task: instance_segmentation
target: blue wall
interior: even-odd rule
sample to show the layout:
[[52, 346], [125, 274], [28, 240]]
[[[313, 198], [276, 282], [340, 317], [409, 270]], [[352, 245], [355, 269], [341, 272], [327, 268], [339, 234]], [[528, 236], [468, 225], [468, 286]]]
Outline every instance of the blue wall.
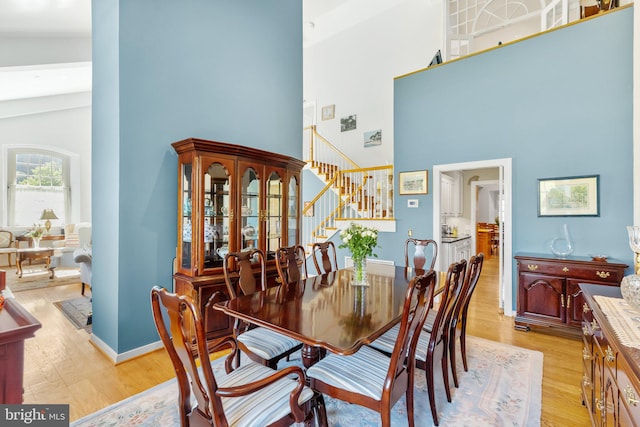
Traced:
[[[454, 62], [396, 79], [394, 108], [395, 146], [394, 155], [396, 172], [428, 168], [430, 178], [434, 165], [503, 158], [513, 158], [513, 250], [551, 254], [548, 245], [552, 238], [561, 236], [563, 222], [568, 224], [575, 244], [574, 256], [603, 253], [631, 264], [632, 260], [625, 226], [632, 224], [632, 54], [633, 8], [628, 8]], [[600, 217], [537, 217], [537, 180], [541, 178], [600, 174]], [[433, 183], [429, 182], [429, 195], [420, 196], [420, 209], [406, 209], [406, 197], [396, 197], [397, 230], [424, 227], [426, 237], [432, 234]], [[401, 231], [381, 244], [385, 248], [400, 248], [406, 236]], [[393, 259], [393, 253], [385, 250], [385, 258]]]
[[149, 292], [154, 284], [172, 288], [172, 265], [176, 247], [177, 159], [170, 143], [189, 137], [198, 137], [265, 149], [300, 158], [302, 134], [302, 0], [244, 0], [240, 2], [217, 0], [108, 0], [93, 1], [94, 76], [93, 153], [93, 231], [94, 333], [118, 354], [158, 340], [151, 314]]

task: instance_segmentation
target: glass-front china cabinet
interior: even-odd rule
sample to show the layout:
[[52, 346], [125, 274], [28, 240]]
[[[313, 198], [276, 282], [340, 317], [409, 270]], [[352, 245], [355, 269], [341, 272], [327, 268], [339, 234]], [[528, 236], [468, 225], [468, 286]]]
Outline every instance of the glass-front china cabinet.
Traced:
[[[300, 242], [300, 175], [304, 162], [288, 156], [226, 143], [191, 138], [171, 144], [178, 155], [178, 231], [175, 278], [175, 293], [191, 295], [202, 310], [212, 294], [218, 291], [228, 295], [222, 269], [224, 256], [229, 252], [245, 251], [258, 248], [264, 251], [267, 259], [267, 276], [270, 284], [275, 285], [277, 276], [274, 255], [279, 246], [291, 246]], [[232, 326], [227, 316], [214, 310], [205, 316], [209, 338], [230, 334]]]

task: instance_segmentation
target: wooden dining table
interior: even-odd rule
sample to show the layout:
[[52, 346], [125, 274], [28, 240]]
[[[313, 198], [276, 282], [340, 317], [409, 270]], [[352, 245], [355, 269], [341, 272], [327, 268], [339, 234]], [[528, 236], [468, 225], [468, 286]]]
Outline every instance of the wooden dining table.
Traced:
[[[373, 341], [400, 321], [407, 286], [416, 273], [415, 269], [381, 264], [367, 263], [368, 286], [354, 286], [352, 269], [343, 269], [302, 280], [297, 283], [282, 285], [215, 304], [214, 308], [234, 317], [259, 326], [268, 328], [303, 342], [302, 355], [303, 365], [308, 368], [321, 358], [328, 351], [342, 355], [353, 354], [362, 346]], [[436, 287], [443, 283], [446, 273], [438, 273]]]

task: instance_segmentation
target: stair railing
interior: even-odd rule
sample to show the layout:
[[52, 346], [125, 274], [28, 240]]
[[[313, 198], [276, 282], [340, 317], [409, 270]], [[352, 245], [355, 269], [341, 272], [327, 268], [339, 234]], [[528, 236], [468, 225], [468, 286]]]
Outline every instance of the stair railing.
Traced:
[[393, 220], [393, 166], [389, 165], [365, 168], [361, 168], [321, 135], [317, 133], [315, 125], [304, 128], [306, 134], [304, 152], [308, 153], [307, 164], [327, 185], [309, 202], [305, 202], [302, 214], [303, 245], [309, 245], [316, 241], [326, 240], [341, 226], [340, 222], [360, 220]]

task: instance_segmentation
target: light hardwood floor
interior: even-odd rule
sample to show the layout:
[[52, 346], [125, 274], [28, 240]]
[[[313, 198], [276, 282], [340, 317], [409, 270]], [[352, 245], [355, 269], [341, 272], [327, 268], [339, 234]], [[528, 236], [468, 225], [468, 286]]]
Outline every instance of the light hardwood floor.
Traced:
[[[34, 338], [27, 340], [25, 346], [25, 403], [70, 403], [70, 417], [72, 421], [167, 380], [175, 376], [168, 357], [162, 350], [116, 365], [109, 360], [89, 342], [89, 335], [83, 330], [76, 330], [52, 302], [80, 296], [80, 284], [15, 293], [16, 299], [28, 309], [43, 325]], [[580, 384], [582, 376], [581, 342], [536, 332], [514, 331], [513, 319], [500, 314], [498, 308], [497, 273], [497, 257], [485, 262], [478, 287], [472, 299], [468, 316], [468, 334], [543, 352], [544, 356], [544, 367], [542, 387], [542, 426], [586, 426], [590, 423], [587, 411], [581, 403]]]

